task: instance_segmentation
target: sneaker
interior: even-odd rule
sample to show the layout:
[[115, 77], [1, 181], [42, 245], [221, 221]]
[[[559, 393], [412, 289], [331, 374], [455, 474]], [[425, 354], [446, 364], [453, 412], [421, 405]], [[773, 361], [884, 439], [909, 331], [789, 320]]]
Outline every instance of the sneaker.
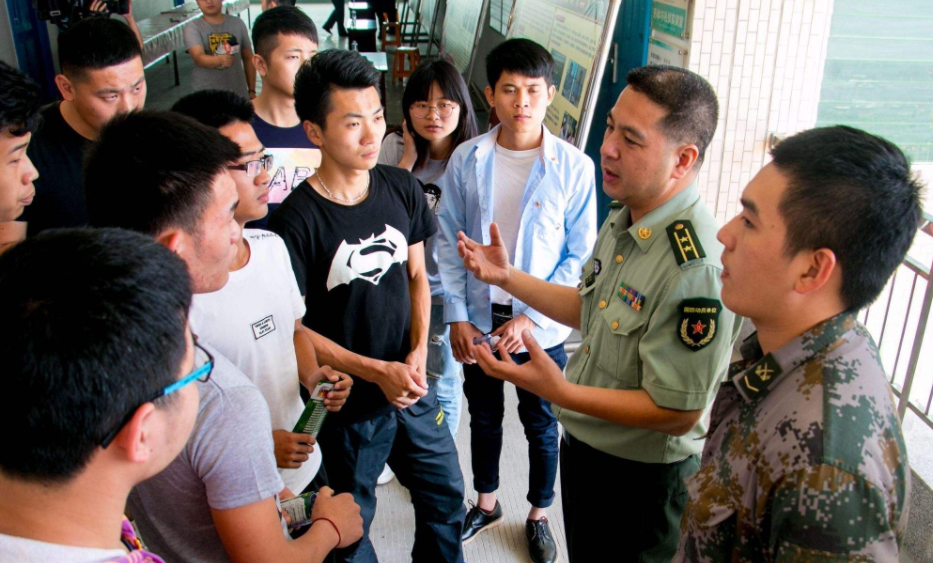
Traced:
[[395, 475], [391, 468], [386, 464], [382, 472], [377, 480], [377, 485], [383, 485], [387, 484], [392, 481], [395, 477]]
[[462, 544], [466, 545], [482, 532], [500, 525], [504, 520], [503, 511], [497, 499], [494, 509], [491, 513], [487, 513], [478, 507], [473, 501], [469, 501], [471, 508], [466, 517], [461, 537]]
[[526, 527], [525, 531], [530, 557], [533, 563], [556, 563], [558, 559], [558, 554], [555, 542], [550, 532], [547, 517], [543, 517], [539, 520], [535, 521], [530, 520], [526, 521]]

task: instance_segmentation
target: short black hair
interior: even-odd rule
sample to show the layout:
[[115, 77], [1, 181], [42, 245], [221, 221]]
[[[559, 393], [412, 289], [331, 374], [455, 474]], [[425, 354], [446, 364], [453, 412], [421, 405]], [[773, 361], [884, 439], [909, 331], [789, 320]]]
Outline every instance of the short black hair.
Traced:
[[239, 146], [216, 130], [179, 113], [147, 110], [117, 116], [104, 127], [85, 157], [84, 184], [90, 224], [99, 227], [117, 227], [138, 231], [154, 236], [171, 227], [180, 228], [193, 235], [199, 235], [203, 213], [213, 198], [212, 185], [218, 175], [241, 156]]
[[719, 108], [717, 96], [710, 83], [697, 74], [678, 67], [659, 65], [650, 65], [632, 69], [627, 75], [626, 79], [629, 86], [666, 110], [668, 114], [661, 120], [660, 127], [665, 136], [674, 141], [691, 143], [697, 146], [699, 155], [694, 166], [698, 169], [702, 164], [717, 127]]
[[[83, 470], [108, 432], [160, 389], [176, 382], [187, 350], [186, 327], [192, 292], [187, 266], [177, 255], [147, 236], [117, 229], [74, 229], [47, 231], [18, 244], [0, 257], [0, 354], [3, 358], [3, 391], [0, 395], [0, 422], [6, 430], [0, 440], [0, 471], [6, 476], [31, 482], [58, 483], [68, 481]], [[162, 408], [171, 408], [171, 395], [155, 402]]]
[[0, 132], [8, 131], [15, 136], [21, 136], [35, 130], [39, 123], [40, 87], [25, 75], [9, 65], [0, 60]]
[[282, 6], [291, 7], [295, 7], [297, 2], [297, 0], [272, 0], [276, 5], [276, 7], [284, 7]]
[[785, 252], [791, 257], [801, 251], [827, 248], [834, 253], [842, 273], [841, 297], [848, 310], [859, 310], [874, 301], [909, 249], [922, 219], [922, 187], [912, 173], [909, 161], [899, 147], [882, 138], [845, 125], [807, 130], [781, 141], [771, 152], [774, 166], [790, 181], [778, 207], [787, 229]]
[[88, 70], [97, 70], [121, 64], [138, 57], [142, 57], [141, 47], [136, 36], [124, 22], [104, 17], [89, 17], [79, 21], [58, 36], [58, 49], [60, 65], [63, 73], [71, 78], [82, 79]]
[[373, 64], [358, 52], [334, 49], [321, 52], [301, 67], [296, 76], [294, 92], [296, 112], [302, 121], [309, 121], [325, 129], [327, 115], [331, 109], [330, 101], [333, 90], [338, 89], [363, 90], [372, 87], [379, 93], [380, 76]]
[[248, 98], [227, 90], [208, 89], [194, 92], [182, 98], [173, 105], [172, 111], [188, 116], [209, 127], [220, 128], [235, 122], [251, 123], [255, 115], [254, 107]]
[[522, 38], [517, 38], [504, 41], [491, 50], [486, 57], [486, 69], [489, 86], [493, 89], [504, 71], [514, 73], [530, 78], [544, 78], [548, 86], [554, 85], [553, 69], [554, 65], [554, 60], [551, 54], [539, 44], [531, 40]]
[[291, 6], [281, 4], [264, 12], [257, 17], [253, 24], [252, 33], [252, 42], [256, 53], [266, 59], [278, 45], [280, 35], [295, 35], [304, 37], [317, 44], [319, 43], [317, 29], [312, 19], [292, 2]]

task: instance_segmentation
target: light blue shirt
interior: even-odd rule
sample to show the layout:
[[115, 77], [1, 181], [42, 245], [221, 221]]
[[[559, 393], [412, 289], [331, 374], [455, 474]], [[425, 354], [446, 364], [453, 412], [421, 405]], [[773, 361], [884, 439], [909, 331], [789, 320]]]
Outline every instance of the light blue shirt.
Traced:
[[[518, 240], [512, 263], [518, 269], [540, 279], [571, 287], [577, 287], [582, 266], [592, 252], [597, 234], [596, 221], [595, 166], [591, 159], [575, 147], [556, 137], [543, 127], [544, 135], [541, 155], [534, 164], [524, 190]], [[438, 260], [445, 301], [444, 319], [446, 323], [469, 321], [486, 334], [493, 329], [489, 286], [479, 281], [464, 268], [456, 247], [458, 231], [463, 231], [470, 239], [490, 244], [489, 228], [493, 221], [495, 146], [501, 124], [488, 133], [461, 144], [451, 156], [445, 173], [439, 182], [443, 194], [438, 214]], [[549, 348], [562, 343], [569, 336], [571, 329], [552, 320], [513, 297], [513, 316], [524, 314], [537, 324], [533, 334], [542, 347]]]

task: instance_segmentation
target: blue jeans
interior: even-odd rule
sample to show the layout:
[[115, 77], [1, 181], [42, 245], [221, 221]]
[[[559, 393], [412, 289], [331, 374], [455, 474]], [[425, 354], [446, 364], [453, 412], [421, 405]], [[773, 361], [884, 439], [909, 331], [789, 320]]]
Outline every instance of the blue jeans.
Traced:
[[[471, 418], [471, 437], [472, 467], [474, 474], [473, 487], [479, 493], [493, 493], [499, 488], [499, 464], [503, 439], [504, 397], [504, 381], [488, 376], [477, 364], [464, 366], [464, 389]], [[521, 388], [517, 388], [519, 418], [522, 424], [529, 447], [529, 487], [526, 499], [534, 508], [549, 508], [555, 499], [554, 488], [558, 466], [558, 423], [549, 402]], [[545, 351], [557, 365], [562, 368], [568, 363], [564, 347], [561, 343]], [[526, 352], [510, 355], [516, 364], [524, 364], [530, 360], [530, 355]]]
[[432, 304], [428, 344], [428, 354], [426, 368], [429, 386], [436, 388], [437, 397], [445, 416], [446, 422], [453, 438], [456, 439], [461, 411], [463, 382], [461, 376], [461, 365], [454, 359], [449, 337], [449, 326], [443, 322], [443, 304]]

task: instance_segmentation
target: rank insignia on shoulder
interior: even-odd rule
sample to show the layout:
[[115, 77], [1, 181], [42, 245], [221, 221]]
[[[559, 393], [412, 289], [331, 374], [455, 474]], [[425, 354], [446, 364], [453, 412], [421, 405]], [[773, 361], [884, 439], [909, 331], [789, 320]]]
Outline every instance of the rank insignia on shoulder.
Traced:
[[717, 324], [722, 307], [720, 300], [706, 298], [693, 298], [682, 300], [678, 307], [680, 312], [680, 321], [676, 326], [678, 338], [690, 351], [699, 351], [712, 343], [717, 334]]
[[599, 275], [601, 271], [601, 261], [598, 259], [594, 259], [593, 273], [596, 275]]
[[629, 286], [625, 282], [621, 282], [618, 294], [622, 301], [622, 302], [629, 306], [636, 311], [640, 312], [644, 306], [645, 296], [641, 294]]
[[677, 264], [681, 265], [689, 261], [697, 259], [704, 258], [706, 255], [691, 223], [689, 220], [678, 220], [667, 227], [667, 231]]

